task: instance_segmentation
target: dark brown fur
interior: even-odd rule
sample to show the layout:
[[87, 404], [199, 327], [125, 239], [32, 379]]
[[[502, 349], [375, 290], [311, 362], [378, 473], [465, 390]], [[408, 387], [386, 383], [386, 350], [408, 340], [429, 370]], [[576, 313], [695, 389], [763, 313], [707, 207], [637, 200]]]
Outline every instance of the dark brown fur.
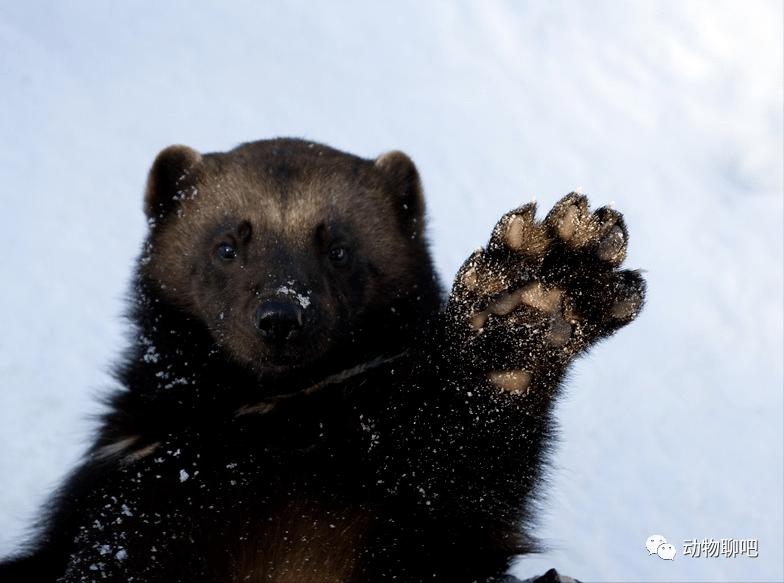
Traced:
[[[280, 141], [251, 144], [229, 153], [204, 157], [184, 146], [175, 146], [161, 152], [153, 168], [145, 196], [145, 208], [151, 223], [164, 223], [151, 234], [147, 256], [143, 257], [141, 274], [160, 284], [163, 297], [206, 324], [235, 358], [266, 375], [274, 368], [289, 372], [293, 363], [308, 363], [327, 357], [366, 314], [407, 299], [413, 294], [430, 296], [422, 303], [432, 309], [439, 298], [424, 237], [424, 201], [418, 175], [411, 161], [401, 152], [391, 152], [374, 161], [362, 160], [319, 145]], [[271, 355], [270, 346], [257, 336], [248, 317], [264, 299], [283, 295], [278, 290], [286, 288], [290, 295], [310, 293], [316, 306], [304, 313], [318, 322], [305, 322], [308, 333], [307, 343], [286, 346], [282, 352]], [[347, 274], [331, 268], [326, 258], [327, 246], [338, 243], [350, 249], [351, 258], [364, 263], [354, 268], [374, 274], [363, 278], [361, 289], [346, 282]], [[225, 269], [203, 260], [215, 254], [213, 247], [229, 239], [243, 247], [240, 258]], [[185, 173], [176, 178], [162, 170], [183, 165]], [[176, 213], [167, 212], [176, 201]]]

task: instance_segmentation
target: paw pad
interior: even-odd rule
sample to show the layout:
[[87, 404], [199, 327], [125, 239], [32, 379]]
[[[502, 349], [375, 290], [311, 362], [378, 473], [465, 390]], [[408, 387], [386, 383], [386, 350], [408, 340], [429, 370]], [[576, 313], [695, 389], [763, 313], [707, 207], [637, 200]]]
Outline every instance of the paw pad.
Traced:
[[468, 288], [473, 291], [477, 289], [479, 284], [479, 279], [477, 271], [475, 267], [470, 267], [462, 276], [462, 281], [464, 285]]
[[[502, 291], [496, 294], [490, 301], [486, 309], [472, 315], [470, 319], [472, 327], [477, 330], [483, 328], [490, 315], [499, 316], [506, 316], [523, 304], [552, 315], [554, 320], [559, 320], [568, 326], [561, 315], [560, 310], [561, 299], [563, 292], [558, 289], [548, 289], [538, 280], [512, 292]], [[562, 336], [563, 326], [561, 326], [559, 335]]]
[[506, 235], [506, 245], [512, 249], [518, 250], [523, 246], [524, 238], [524, 230], [525, 226], [523, 217], [519, 216], [514, 216], [509, 222]]
[[618, 256], [623, 250], [626, 243], [626, 239], [624, 231], [617, 225], [613, 225], [609, 232], [599, 244], [597, 250], [597, 254], [598, 258], [604, 261], [613, 262], [617, 260]]
[[572, 205], [567, 208], [558, 222], [557, 221], [556, 231], [558, 235], [562, 240], [567, 241], [571, 240], [575, 234], [579, 225], [579, 210], [577, 206]]
[[566, 345], [572, 334], [572, 327], [558, 311], [551, 316], [549, 330], [547, 335], [547, 339], [550, 345], [554, 347], [560, 347]]
[[558, 289], [547, 290], [543, 284], [537, 281], [527, 285], [521, 291], [521, 302], [534, 308], [550, 313], [554, 312], [559, 306], [563, 292]]
[[610, 314], [613, 318], [620, 319], [625, 319], [632, 318], [637, 315], [642, 308], [643, 302], [643, 297], [635, 297], [628, 299], [622, 300], [616, 303], [610, 310]]
[[532, 379], [532, 374], [524, 370], [513, 370], [511, 371], [493, 371], [488, 373], [487, 377], [490, 383], [497, 388], [512, 394], [523, 395], [527, 393], [531, 385]]

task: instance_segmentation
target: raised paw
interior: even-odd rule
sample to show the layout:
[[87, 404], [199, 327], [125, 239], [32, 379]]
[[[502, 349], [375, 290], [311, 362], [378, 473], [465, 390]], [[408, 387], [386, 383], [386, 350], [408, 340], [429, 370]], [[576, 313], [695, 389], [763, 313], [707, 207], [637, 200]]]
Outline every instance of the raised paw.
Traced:
[[495, 226], [487, 249], [480, 249], [469, 258], [458, 273], [448, 306], [451, 330], [460, 359], [483, 371], [491, 385], [511, 393], [525, 393], [537, 377], [561, 372], [570, 361], [597, 340], [609, 335], [635, 318], [643, 306], [645, 285], [639, 271], [626, 271], [618, 269], [626, 255], [628, 233], [621, 214], [606, 206], [591, 213], [586, 196], [573, 192], [558, 202], [542, 222], [536, 221], [534, 202], [506, 214]]

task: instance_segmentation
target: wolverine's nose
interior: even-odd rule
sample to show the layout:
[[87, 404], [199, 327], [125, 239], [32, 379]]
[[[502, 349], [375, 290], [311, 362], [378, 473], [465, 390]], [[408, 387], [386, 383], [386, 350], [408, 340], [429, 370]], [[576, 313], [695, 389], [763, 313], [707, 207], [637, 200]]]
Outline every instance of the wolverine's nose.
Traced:
[[277, 301], [267, 301], [259, 307], [254, 316], [254, 323], [261, 336], [266, 340], [278, 343], [291, 339], [302, 327], [302, 307], [296, 303]]

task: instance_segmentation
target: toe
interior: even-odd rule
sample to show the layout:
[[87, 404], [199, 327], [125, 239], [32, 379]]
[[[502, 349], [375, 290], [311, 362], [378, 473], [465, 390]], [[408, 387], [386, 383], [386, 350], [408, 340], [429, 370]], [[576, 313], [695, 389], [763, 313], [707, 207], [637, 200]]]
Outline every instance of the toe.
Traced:
[[584, 195], [573, 192], [559, 201], [550, 212], [545, 220], [546, 224], [553, 236], [567, 243], [574, 244], [581, 246], [584, 238], [583, 234], [590, 225], [590, 217], [588, 201]]
[[496, 253], [502, 250], [510, 250], [530, 257], [539, 256], [546, 252], [549, 240], [542, 225], [535, 221], [536, 204], [532, 202], [506, 214], [498, 223], [494, 229], [488, 248], [491, 253]]
[[645, 299], [645, 293], [646, 289], [645, 282], [639, 271], [627, 271], [618, 272], [617, 276], [617, 280], [614, 286], [614, 301], [609, 310], [609, 315], [613, 318], [617, 320], [628, 322], [636, 318], [642, 309]]
[[597, 233], [598, 243], [596, 249], [596, 254], [599, 259], [607, 262], [614, 266], [620, 265], [625, 259], [628, 240], [628, 233], [621, 214], [607, 207], [603, 207], [594, 214], [597, 225]]

